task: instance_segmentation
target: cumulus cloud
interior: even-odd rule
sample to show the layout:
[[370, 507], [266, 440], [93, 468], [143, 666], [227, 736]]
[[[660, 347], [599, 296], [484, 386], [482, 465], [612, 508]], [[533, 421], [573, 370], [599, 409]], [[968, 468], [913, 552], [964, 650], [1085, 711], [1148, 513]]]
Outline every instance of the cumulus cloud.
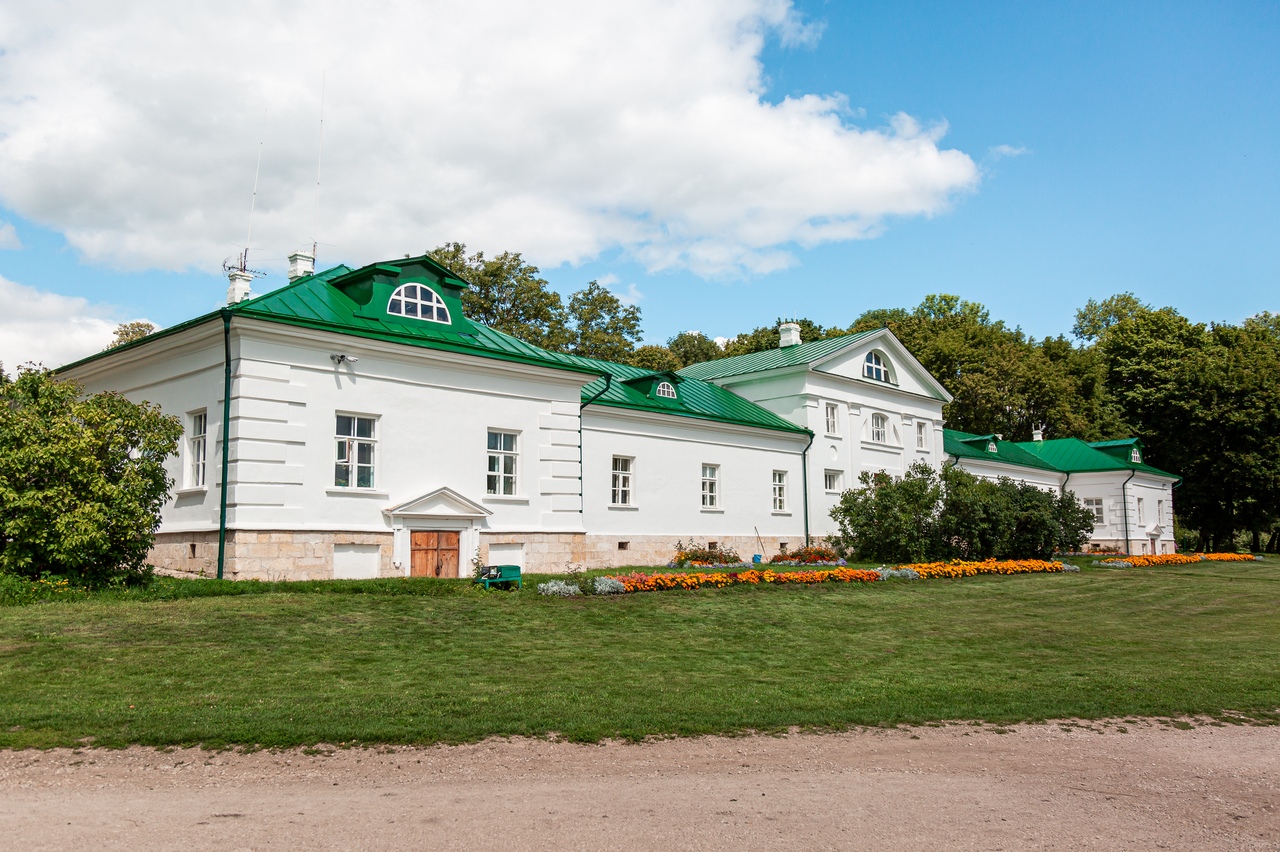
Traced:
[[644, 298], [644, 294], [639, 290], [636, 284], [630, 283], [624, 289], [620, 285], [620, 279], [614, 273], [608, 273], [596, 279], [598, 283], [606, 288], [624, 305], [632, 306], [636, 305]]
[[19, 365], [29, 362], [41, 363], [47, 367], [57, 367], [102, 350], [112, 341], [118, 321], [111, 319], [111, 308], [93, 305], [83, 298], [65, 296], [41, 291], [0, 277], [0, 302], [5, 308], [0, 314], [0, 363], [11, 376]]
[[20, 239], [13, 224], [11, 223], [0, 221], [0, 250], [14, 250], [22, 248], [22, 244]]
[[[706, 276], [766, 272], [793, 264], [792, 247], [875, 237], [893, 217], [935, 215], [979, 181], [979, 169], [967, 154], [940, 145], [946, 127], [899, 115], [867, 127], [841, 95], [815, 93], [768, 103], [760, 57], [766, 39], [802, 46], [819, 39], [822, 26], [804, 21], [786, 0], [703, 0], [696, 2], [565, 0], [539, 4], [492, 0], [373, 0], [360, 4], [271, 0], [250, 4], [67, 0], [31, 4], [0, 1], [0, 202], [32, 221], [56, 228], [88, 260], [124, 268], [212, 269], [244, 242], [258, 142], [265, 143], [252, 239], [259, 258], [275, 259], [318, 238], [322, 255], [364, 261], [421, 251], [452, 238], [489, 251], [518, 250], [543, 267], [585, 261], [613, 248], [653, 269], [684, 268]], [[325, 81], [323, 191], [317, 229], [315, 180], [322, 76]]]
[[1020, 156], [1029, 153], [1025, 147], [1001, 144], [988, 149], [988, 155], [993, 160], [997, 160]]

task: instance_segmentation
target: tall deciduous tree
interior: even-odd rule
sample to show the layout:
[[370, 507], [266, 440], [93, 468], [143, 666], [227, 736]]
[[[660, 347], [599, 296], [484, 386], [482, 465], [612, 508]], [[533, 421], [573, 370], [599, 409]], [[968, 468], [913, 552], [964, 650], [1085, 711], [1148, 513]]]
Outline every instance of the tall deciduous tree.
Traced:
[[718, 344], [701, 333], [696, 331], [685, 331], [667, 340], [667, 347], [679, 361], [681, 367], [717, 359], [723, 357], [725, 353]]
[[155, 327], [152, 323], [144, 321], [134, 321], [118, 325], [114, 333], [114, 338], [110, 346], [111, 349], [143, 338], [155, 331]]
[[625, 305], [607, 288], [592, 280], [585, 289], [574, 293], [570, 300], [568, 313], [571, 324], [571, 342], [568, 348], [573, 354], [616, 362], [627, 362], [642, 334], [640, 309], [634, 306]]

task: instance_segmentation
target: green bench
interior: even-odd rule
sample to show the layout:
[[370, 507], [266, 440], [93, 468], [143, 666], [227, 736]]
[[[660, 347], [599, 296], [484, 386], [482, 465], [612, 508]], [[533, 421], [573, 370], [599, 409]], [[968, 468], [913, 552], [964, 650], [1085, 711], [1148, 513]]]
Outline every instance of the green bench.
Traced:
[[476, 581], [483, 585], [486, 590], [493, 584], [517, 582], [518, 588], [522, 588], [521, 568], [516, 565], [496, 565], [483, 567]]

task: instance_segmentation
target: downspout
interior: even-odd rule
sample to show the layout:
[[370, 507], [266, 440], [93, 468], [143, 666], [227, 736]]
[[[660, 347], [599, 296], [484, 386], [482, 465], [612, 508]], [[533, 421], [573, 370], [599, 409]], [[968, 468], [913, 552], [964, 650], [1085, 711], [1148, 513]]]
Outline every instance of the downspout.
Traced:
[[232, 313], [228, 308], [219, 311], [223, 321], [224, 331], [224, 397], [222, 419], [222, 440], [219, 531], [216, 579], [224, 579], [227, 524], [228, 481], [229, 465], [229, 434], [230, 402], [232, 382], [230, 328]]
[[809, 492], [807, 472], [807, 454], [816, 436], [812, 430], [806, 430], [809, 435], [809, 440], [802, 452], [802, 498], [805, 546], [810, 547], [809, 502]]
[[580, 404], [579, 431], [579, 480], [580, 502], [580, 514], [584, 513], [585, 503], [583, 467], [583, 437], [582, 414], [586, 407], [601, 397], [610, 389], [612, 374], [604, 373], [605, 382], [604, 387], [598, 392]]
[[1131, 480], [1136, 474], [1136, 470], [1131, 470], [1129, 477], [1122, 482], [1122, 500], [1124, 521], [1125, 543], [1125, 554], [1128, 555], [1130, 548], [1130, 538], [1129, 517], [1126, 488], [1127, 482]]

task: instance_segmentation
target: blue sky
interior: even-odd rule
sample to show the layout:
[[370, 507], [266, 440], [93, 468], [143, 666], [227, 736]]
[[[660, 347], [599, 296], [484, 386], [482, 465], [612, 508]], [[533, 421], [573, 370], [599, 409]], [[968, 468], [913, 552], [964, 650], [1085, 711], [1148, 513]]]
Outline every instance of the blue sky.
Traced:
[[[752, 175], [771, 149], [781, 161], [764, 163], [772, 176], [755, 187], [770, 237], [752, 243], [752, 223], [732, 219], [739, 195], [691, 196], [682, 188], [701, 178], [697, 157], [656, 159], [617, 179], [654, 186], [600, 202], [617, 160], [591, 164], [591, 153], [618, 141], [584, 142], [582, 175], [560, 167], [504, 190], [508, 198], [531, 199], [525, 207], [502, 199], [452, 208], [443, 169], [421, 177], [442, 200], [417, 223], [413, 200], [385, 210], [376, 171], [335, 190], [321, 260], [363, 264], [456, 238], [488, 251], [523, 250], [565, 295], [595, 278], [638, 296], [649, 343], [691, 328], [724, 337], [791, 314], [844, 325], [868, 308], [914, 306], [927, 293], [948, 292], [986, 304], [994, 315], [1037, 336], [1069, 332], [1074, 310], [1086, 301], [1126, 290], [1199, 320], [1237, 321], [1262, 310], [1280, 311], [1280, 6], [1273, 4], [1005, 4], [800, 2], [786, 22], [768, 19], [759, 51], [765, 105], [839, 94], [848, 104], [837, 116], [844, 126], [879, 132], [900, 112], [927, 128], [944, 121], [948, 129], [929, 152], [955, 150], [969, 158], [976, 180], [959, 170], [922, 186], [928, 200], [871, 210], [822, 197], [821, 177], [789, 179], [785, 167], [806, 161], [805, 143], [763, 137], [758, 150], [741, 128], [728, 128]], [[47, 305], [86, 315], [98, 334], [114, 321], [139, 317], [170, 325], [216, 307], [226, 290], [217, 262], [244, 228], [256, 146], [253, 132], [223, 136], [209, 155], [231, 175], [214, 185], [174, 188], [203, 172], [196, 159], [154, 166], [159, 156], [121, 130], [113, 145], [109, 121], [98, 149], [89, 141], [59, 154], [0, 148], [17, 170], [0, 176], [0, 220], [14, 227], [0, 252], [0, 276], [32, 293], [81, 298]], [[307, 101], [296, 122], [256, 134], [267, 139], [260, 214], [268, 235], [255, 264], [271, 272], [258, 291], [283, 284], [284, 254], [309, 238], [304, 225], [290, 247], [271, 222], [302, 219], [314, 165], [314, 104]], [[673, 106], [708, 67], [690, 62], [666, 89], [651, 86], [652, 73], [620, 66], [612, 103], [686, 115]], [[38, 48], [19, 44], [0, 57], [0, 132], [23, 117], [12, 108]], [[806, 230], [784, 208], [793, 195], [809, 225], [828, 216], [857, 218], [873, 236], [801, 245]], [[360, 164], [353, 141], [344, 143], [339, 71], [335, 88], [334, 144], [341, 182], [343, 144]], [[524, 155], [525, 146], [494, 152], [485, 183], [502, 186], [505, 164]], [[742, 61], [740, 46], [712, 21], [703, 42], [725, 37], [722, 65]], [[273, 204], [270, 177], [289, 172], [299, 189]], [[418, 154], [403, 144], [384, 153], [388, 176]], [[709, 125], [673, 120], [668, 140], [690, 140]], [[77, 82], [71, 74], [33, 95], [53, 103]], [[825, 145], [840, 135], [812, 115], [809, 136]], [[675, 243], [671, 235], [697, 222], [697, 241]], [[83, 163], [98, 163], [78, 183], [62, 177]], [[459, 182], [456, 197], [473, 197], [474, 186]], [[722, 263], [696, 259], [702, 244]], [[392, 229], [396, 238], [351, 237]], [[398, 127], [383, 111], [383, 136]], [[263, 79], [293, 79], [270, 67]], [[665, 59], [674, 68], [691, 50]], [[610, 204], [609, 216], [583, 215]], [[627, 236], [653, 224], [649, 237]]]

